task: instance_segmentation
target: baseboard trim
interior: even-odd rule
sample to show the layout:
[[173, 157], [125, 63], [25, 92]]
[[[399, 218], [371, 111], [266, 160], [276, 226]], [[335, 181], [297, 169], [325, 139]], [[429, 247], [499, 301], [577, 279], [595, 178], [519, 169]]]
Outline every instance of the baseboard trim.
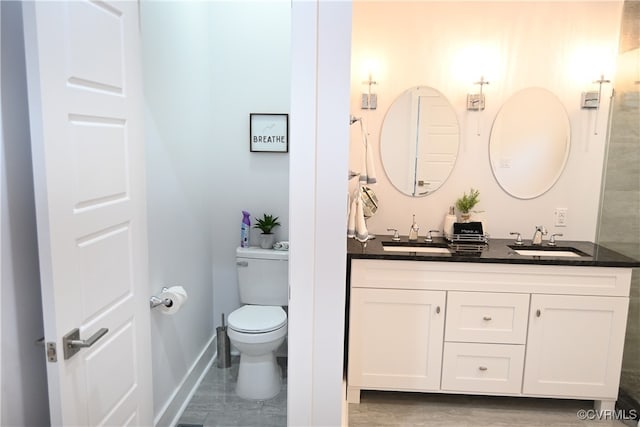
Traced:
[[175, 426], [201, 382], [211, 366], [216, 356], [216, 337], [214, 334], [207, 343], [204, 348], [191, 367], [166, 404], [155, 418], [154, 423], [155, 427]]

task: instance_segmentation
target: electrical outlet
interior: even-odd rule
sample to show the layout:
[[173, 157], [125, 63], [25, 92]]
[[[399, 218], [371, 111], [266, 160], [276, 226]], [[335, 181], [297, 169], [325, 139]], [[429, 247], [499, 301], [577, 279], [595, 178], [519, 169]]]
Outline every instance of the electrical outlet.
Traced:
[[558, 227], [566, 227], [567, 225], [567, 217], [568, 209], [566, 208], [556, 208], [554, 213], [555, 219], [555, 226]]

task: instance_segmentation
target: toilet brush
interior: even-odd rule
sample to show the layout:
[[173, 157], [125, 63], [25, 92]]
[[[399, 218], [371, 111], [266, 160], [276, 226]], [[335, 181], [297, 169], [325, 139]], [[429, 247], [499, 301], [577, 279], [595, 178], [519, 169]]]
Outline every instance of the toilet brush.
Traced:
[[224, 313], [222, 313], [222, 326], [216, 328], [217, 346], [217, 368], [227, 368], [231, 366], [230, 349], [230, 343], [229, 338], [227, 334], [227, 329], [225, 324], [225, 320]]

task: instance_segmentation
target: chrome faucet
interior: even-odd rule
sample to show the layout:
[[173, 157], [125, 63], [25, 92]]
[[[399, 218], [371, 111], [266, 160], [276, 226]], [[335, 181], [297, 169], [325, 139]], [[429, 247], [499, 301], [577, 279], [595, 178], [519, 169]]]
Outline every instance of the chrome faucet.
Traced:
[[393, 238], [392, 236], [392, 241], [399, 241], [401, 240], [397, 229], [391, 228], [387, 228], [387, 231], [393, 231], [394, 233]]
[[534, 234], [532, 240], [532, 245], [541, 245], [542, 243], [542, 236], [546, 235], [547, 231], [545, 227], [543, 226], [537, 226], [536, 225]]
[[524, 244], [521, 235], [521, 233], [517, 232], [511, 232], [508, 234], [513, 235], [517, 235], [517, 237], [515, 243], [515, 244], [519, 246]]
[[556, 233], [551, 235], [549, 240], [548, 242], [548, 246], [556, 246], [557, 243], [556, 242], [555, 237], [558, 236], [563, 236], [563, 234], [561, 233]]
[[411, 241], [417, 241], [418, 239], [418, 234], [419, 228], [415, 220], [415, 213], [413, 216], [413, 221], [410, 227], [408, 240]]
[[429, 230], [424, 240], [425, 242], [429, 243], [433, 242], [433, 238], [432, 233], [438, 233], [441, 231], [439, 230]]

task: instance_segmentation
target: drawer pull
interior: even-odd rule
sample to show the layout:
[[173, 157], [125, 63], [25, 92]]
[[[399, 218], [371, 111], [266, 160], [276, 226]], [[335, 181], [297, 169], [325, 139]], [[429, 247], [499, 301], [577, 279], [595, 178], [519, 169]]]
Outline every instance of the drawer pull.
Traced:
[[486, 371], [489, 369], [485, 366], [480, 366], [477, 368], [481, 371]]
[[492, 320], [491, 316], [483, 316], [483, 320], [486, 321], [490, 321]]
[[436, 309], [436, 314], [439, 314], [441, 310], [440, 306], [437, 306]]
[[536, 315], [537, 317], [541, 317], [541, 310], [539, 309], [536, 310]]

